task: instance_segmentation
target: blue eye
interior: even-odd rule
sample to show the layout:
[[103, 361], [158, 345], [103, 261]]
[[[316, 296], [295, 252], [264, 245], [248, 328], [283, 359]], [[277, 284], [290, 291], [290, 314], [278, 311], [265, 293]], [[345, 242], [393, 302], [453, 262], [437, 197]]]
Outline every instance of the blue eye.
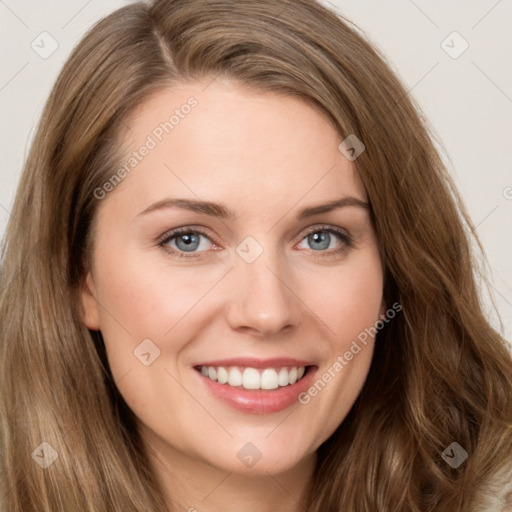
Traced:
[[[160, 242], [160, 245], [171, 250], [171, 252], [175, 253], [180, 257], [187, 257], [187, 255], [181, 253], [191, 253], [198, 252], [197, 250], [201, 245], [201, 238], [209, 239], [207, 235], [197, 230], [183, 229], [179, 229], [169, 234], [165, 239]], [[169, 246], [170, 242], [174, 242], [177, 249]]]
[[200, 235], [195, 234], [191, 233], [189, 234], [185, 234], [175, 238], [177, 247], [181, 250], [186, 252], [193, 251], [197, 249], [200, 243]]
[[[331, 226], [315, 226], [301, 239], [301, 245], [305, 240], [309, 244], [313, 257], [333, 257], [343, 253], [353, 246], [353, 241], [350, 235], [342, 229]], [[179, 228], [162, 236], [158, 245], [171, 254], [180, 258], [194, 258], [199, 257], [201, 252], [208, 251], [208, 244], [214, 245], [207, 234], [198, 229], [184, 228]], [[336, 237], [340, 242], [337, 247], [331, 247], [331, 244]], [[207, 240], [206, 246], [202, 243], [202, 239]]]
[[[319, 250], [328, 249], [331, 241], [331, 234], [326, 231], [317, 231], [308, 235], [305, 239], [308, 243], [312, 245], [313, 250]], [[318, 247], [314, 247], [315, 245]]]
[[[342, 253], [352, 246], [352, 238], [345, 232], [337, 228], [325, 226], [316, 227], [308, 232], [301, 243], [306, 240], [313, 252], [319, 253], [314, 256], [330, 256]], [[332, 234], [342, 242], [339, 247], [331, 248], [331, 250], [327, 251], [325, 250], [330, 248], [333, 238]]]

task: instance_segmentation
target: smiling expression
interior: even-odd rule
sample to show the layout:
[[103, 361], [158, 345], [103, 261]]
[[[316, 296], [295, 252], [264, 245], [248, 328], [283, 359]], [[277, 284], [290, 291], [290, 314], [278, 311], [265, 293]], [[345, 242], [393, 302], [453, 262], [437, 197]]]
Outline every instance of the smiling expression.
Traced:
[[[383, 271], [365, 189], [352, 163], [337, 149], [342, 139], [324, 115], [299, 99], [275, 93], [257, 93], [229, 81], [216, 81], [205, 88], [208, 83], [185, 83], [155, 94], [130, 115], [123, 141], [126, 160], [151, 137], [155, 143], [126, 178], [100, 202], [96, 218], [92, 266], [83, 295], [86, 326], [102, 332], [113, 377], [124, 398], [137, 417], [143, 437], [160, 452], [235, 472], [283, 472], [311, 456], [345, 418], [365, 382], [373, 352], [373, 339], [306, 405], [296, 398], [317, 380], [368, 326], [373, 326], [383, 311]], [[167, 133], [156, 128], [192, 96], [198, 103]], [[262, 457], [251, 469], [237, 455], [248, 442], [257, 447]]]

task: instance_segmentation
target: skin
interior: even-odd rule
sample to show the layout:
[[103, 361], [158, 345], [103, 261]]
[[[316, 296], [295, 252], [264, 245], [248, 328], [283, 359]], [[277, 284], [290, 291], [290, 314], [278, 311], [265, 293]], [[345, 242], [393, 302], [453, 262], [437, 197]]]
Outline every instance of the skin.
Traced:
[[[176, 510], [221, 511], [299, 511], [298, 501], [313, 473], [317, 449], [343, 421], [363, 386], [371, 362], [374, 340], [369, 338], [367, 345], [306, 405], [298, 404], [277, 413], [258, 415], [236, 411], [210, 394], [192, 367], [200, 361], [245, 356], [263, 358], [286, 356], [314, 361], [320, 377], [367, 327], [373, 326], [385, 309], [383, 298], [383, 268], [368, 209], [350, 205], [298, 221], [297, 210], [349, 195], [367, 202], [366, 192], [353, 164], [337, 149], [342, 139], [321, 113], [299, 99], [273, 93], [255, 92], [233, 82], [219, 81], [181, 84], [152, 96], [129, 117], [123, 143], [128, 155], [142, 145], [155, 128], [193, 95], [199, 103], [100, 203], [96, 218], [92, 265], [83, 291], [84, 323], [91, 329], [101, 329], [113, 375], [121, 394], [136, 415], [156, 473]], [[236, 212], [236, 219], [222, 219], [175, 207], [138, 215], [150, 205], [169, 196], [220, 202]], [[158, 237], [181, 226], [200, 228], [207, 233], [191, 258], [179, 258], [158, 245]], [[308, 231], [322, 234], [324, 225], [342, 228], [353, 237], [352, 248], [333, 233], [327, 249], [308, 239]], [[151, 339], [161, 354], [147, 367], [133, 355], [143, 339]], [[254, 237], [264, 252], [250, 264], [235, 251], [247, 236]], [[237, 452], [249, 441], [261, 451], [261, 459], [250, 468], [240, 462]], [[167, 249], [181, 252], [176, 240], [167, 243]]]

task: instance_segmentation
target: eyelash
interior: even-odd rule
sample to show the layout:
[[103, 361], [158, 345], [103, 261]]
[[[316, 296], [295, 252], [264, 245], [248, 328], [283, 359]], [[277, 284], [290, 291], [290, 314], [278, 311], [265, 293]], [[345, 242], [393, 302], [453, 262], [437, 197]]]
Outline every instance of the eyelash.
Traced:
[[[307, 231], [301, 239], [301, 242], [311, 234], [319, 232], [327, 233], [331, 233], [339, 236], [342, 242], [341, 248], [328, 251], [315, 251], [311, 250], [317, 258], [333, 257], [345, 253], [348, 249], [353, 247], [353, 238], [343, 230], [332, 226], [318, 225]], [[192, 253], [188, 254], [182, 251], [178, 251], [169, 248], [166, 244], [184, 234], [199, 234], [211, 241], [209, 236], [203, 231], [197, 228], [190, 228], [186, 227], [176, 229], [163, 235], [157, 240], [158, 246], [167, 252], [180, 258], [198, 258], [198, 253]]]

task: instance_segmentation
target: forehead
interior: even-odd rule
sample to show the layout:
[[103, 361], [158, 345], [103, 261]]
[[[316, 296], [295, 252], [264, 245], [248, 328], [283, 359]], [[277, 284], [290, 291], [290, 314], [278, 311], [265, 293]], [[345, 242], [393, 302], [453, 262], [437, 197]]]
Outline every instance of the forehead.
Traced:
[[349, 195], [366, 199], [364, 187], [353, 165], [337, 148], [342, 139], [324, 114], [301, 99], [280, 93], [258, 92], [231, 81], [217, 81], [211, 82], [195, 82], [180, 84], [158, 92], [141, 104], [125, 121], [126, 129], [122, 137], [123, 156], [119, 166], [125, 166], [126, 176], [111, 194], [111, 199], [130, 201], [134, 207], [142, 209], [150, 203], [169, 195], [186, 196], [231, 204], [234, 210], [257, 209], [263, 214], [273, 208], [289, 207], [303, 200], [307, 203]]

